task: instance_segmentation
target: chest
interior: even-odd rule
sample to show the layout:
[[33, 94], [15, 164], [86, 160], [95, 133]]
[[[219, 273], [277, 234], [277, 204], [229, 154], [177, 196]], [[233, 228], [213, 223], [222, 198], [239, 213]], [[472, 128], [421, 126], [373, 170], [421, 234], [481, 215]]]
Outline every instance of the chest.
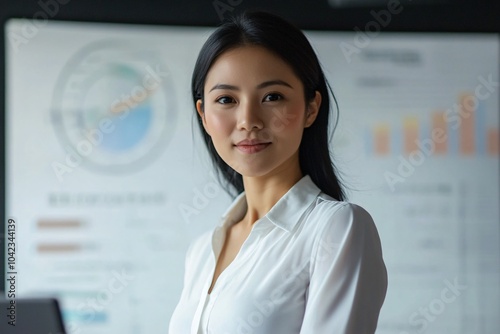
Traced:
[[241, 238], [227, 238], [216, 263], [215, 271], [210, 288], [210, 293], [214, 289], [213, 297], [214, 305], [209, 308], [209, 327], [223, 333], [236, 333], [242, 325], [248, 332], [253, 329], [255, 333], [299, 333], [302, 319], [304, 313], [307, 289], [309, 282], [309, 262], [310, 254], [306, 254], [304, 245], [295, 244], [291, 239], [280, 243], [279, 236], [265, 240], [259, 240], [259, 247], [246, 248], [245, 241], [255, 241], [250, 234], [249, 239]]
[[214, 286], [218, 278], [224, 271], [234, 260], [240, 251], [243, 244], [248, 237], [250, 231], [246, 231], [236, 228], [232, 228], [227, 231], [225, 239], [224, 244], [218, 257], [211, 286], [208, 293], [210, 293]]
[[203, 306], [203, 300], [208, 292], [211, 296], [209, 303], [206, 307], [210, 328], [217, 329], [217, 333], [236, 333], [241, 323], [239, 319], [254, 322], [257, 312], [261, 312], [262, 317], [254, 329], [254, 333], [286, 333], [298, 333], [300, 328], [300, 320], [305, 309], [310, 276], [309, 272], [313, 237], [309, 229], [306, 239], [298, 233], [289, 233], [270, 224], [254, 228], [250, 233], [237, 233], [229, 230], [213, 235], [199, 252], [193, 253], [191, 270], [186, 277], [186, 305], [192, 305], [193, 315], [195, 310]]

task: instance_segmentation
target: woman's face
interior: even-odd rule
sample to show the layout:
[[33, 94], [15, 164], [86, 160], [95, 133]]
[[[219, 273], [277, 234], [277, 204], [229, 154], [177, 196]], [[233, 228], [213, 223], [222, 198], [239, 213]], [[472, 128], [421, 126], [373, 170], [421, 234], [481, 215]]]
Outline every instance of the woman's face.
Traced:
[[[289, 65], [265, 48], [257, 46], [242, 46], [225, 52], [218, 57], [208, 72], [204, 88], [204, 101], [198, 100], [197, 109], [203, 120], [203, 124], [221, 158], [236, 171], [244, 176], [261, 176], [271, 173], [296, 172], [299, 167], [298, 152], [304, 128], [310, 126], [315, 120], [322, 99], [318, 91], [314, 100], [306, 105], [302, 83]], [[266, 144], [250, 146], [237, 144], [244, 139], [256, 140]]]

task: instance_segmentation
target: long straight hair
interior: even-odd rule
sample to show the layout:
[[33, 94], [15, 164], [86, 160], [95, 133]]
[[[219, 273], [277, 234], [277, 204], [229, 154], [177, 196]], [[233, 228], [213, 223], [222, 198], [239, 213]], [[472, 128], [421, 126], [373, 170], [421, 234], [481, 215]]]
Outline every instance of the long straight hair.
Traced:
[[[305, 35], [297, 27], [276, 15], [260, 11], [247, 11], [226, 21], [211, 34], [201, 49], [194, 68], [191, 85], [193, 102], [196, 106], [197, 100], [204, 98], [204, 87], [208, 71], [218, 56], [231, 49], [241, 46], [250, 45], [263, 47], [275, 54], [289, 64], [303, 84], [306, 103], [314, 99], [316, 90], [320, 92], [322, 99], [318, 114], [312, 125], [304, 129], [303, 135], [299, 148], [299, 161], [302, 172], [309, 175], [314, 183], [325, 193], [338, 201], [342, 201], [346, 198], [343, 188], [331, 158], [329, 148], [328, 123], [331, 104], [329, 94], [330, 93], [338, 109], [338, 105], [334, 95], [325, 77], [316, 54]], [[203, 121], [195, 109], [198, 125], [205, 143], [218, 174], [219, 181], [228, 194], [234, 198], [238, 194], [244, 191], [242, 176], [226, 163], [218, 154], [211, 140], [210, 136], [203, 127]], [[333, 130], [336, 126], [338, 121], [337, 117]]]

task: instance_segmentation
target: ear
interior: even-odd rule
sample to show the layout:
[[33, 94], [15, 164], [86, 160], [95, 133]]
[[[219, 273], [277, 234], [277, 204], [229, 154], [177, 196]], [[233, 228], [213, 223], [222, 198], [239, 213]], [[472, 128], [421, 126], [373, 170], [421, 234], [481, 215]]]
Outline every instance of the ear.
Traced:
[[319, 91], [316, 91], [315, 96], [309, 103], [307, 107], [307, 112], [304, 127], [308, 127], [312, 125], [314, 122], [318, 114], [322, 99], [321, 95]]
[[202, 122], [206, 132], [209, 134], [209, 130], [208, 132], [207, 127], [205, 116], [205, 114], [203, 108], [203, 101], [200, 99], [198, 99], [196, 103], [196, 109], [199, 115], [202, 120]]

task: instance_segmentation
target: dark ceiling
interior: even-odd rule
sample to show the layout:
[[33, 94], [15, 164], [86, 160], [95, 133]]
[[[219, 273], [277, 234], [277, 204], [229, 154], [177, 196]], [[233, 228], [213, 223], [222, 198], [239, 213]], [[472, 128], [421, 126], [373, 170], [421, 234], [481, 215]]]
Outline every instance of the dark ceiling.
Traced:
[[374, 13], [390, 13], [390, 22], [382, 26], [383, 31], [413, 31], [500, 32], [500, 6], [498, 1], [430, 0], [319, 0], [300, 1], [294, 0], [283, 1], [271, 0], [205, 0], [191, 1], [169, 0], [100, 0], [3, 0], [0, 4], [0, 16], [3, 21], [10, 17], [41, 18], [45, 15], [52, 19], [65, 20], [157, 24], [192, 25], [217, 25], [223, 17], [250, 8], [260, 8], [276, 13], [292, 21], [303, 29], [353, 30], [356, 26], [363, 30], [366, 24], [375, 19]]

